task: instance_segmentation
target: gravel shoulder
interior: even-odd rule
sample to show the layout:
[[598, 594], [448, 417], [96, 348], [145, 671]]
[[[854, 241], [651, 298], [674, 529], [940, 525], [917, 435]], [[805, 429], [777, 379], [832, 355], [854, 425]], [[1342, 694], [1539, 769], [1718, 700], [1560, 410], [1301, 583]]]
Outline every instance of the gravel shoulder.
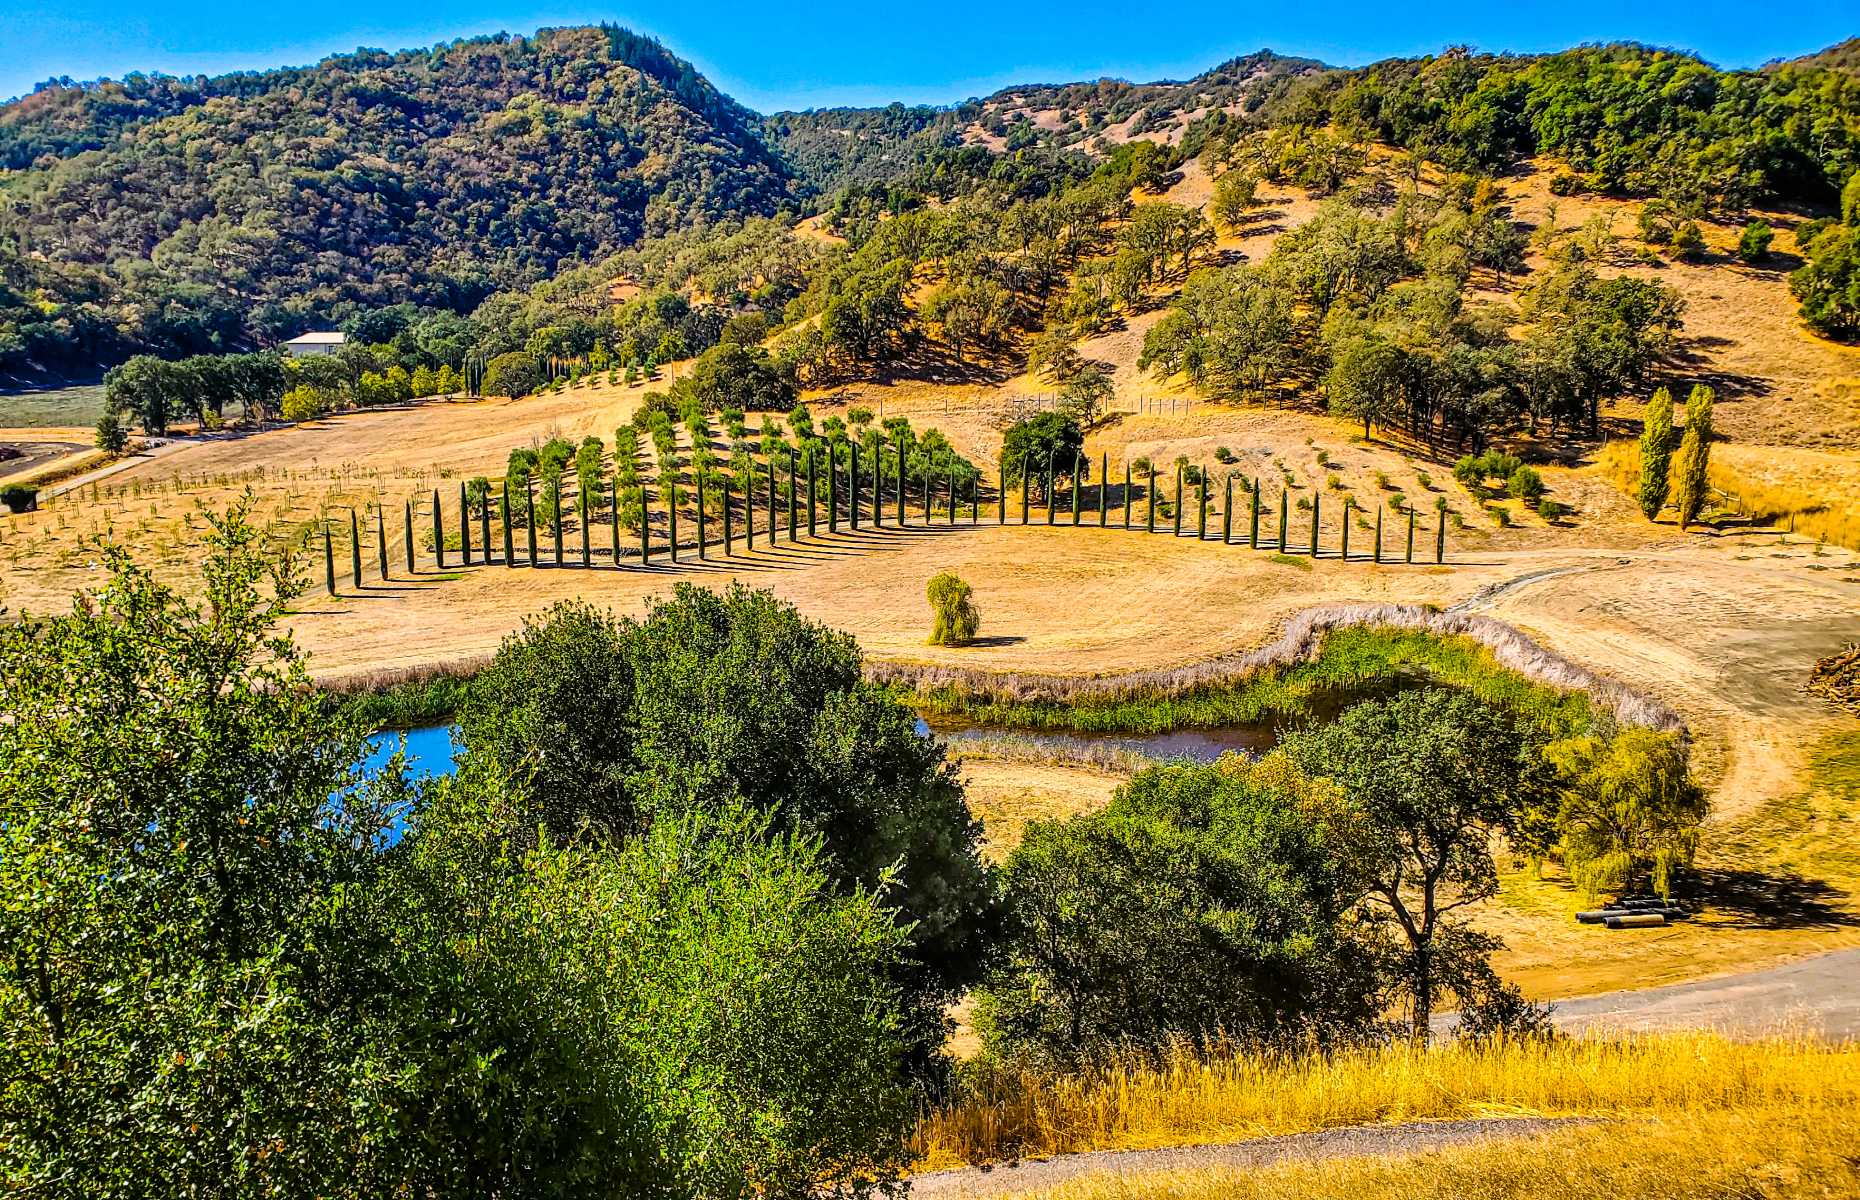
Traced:
[[1075, 1154], [1005, 1165], [951, 1169], [911, 1177], [911, 1193], [913, 1197], [972, 1198], [1008, 1195], [1048, 1188], [1085, 1175], [1118, 1178], [1209, 1168], [1260, 1168], [1288, 1162], [1371, 1156], [1388, 1157], [1414, 1154], [1495, 1139], [1524, 1138], [1578, 1122], [1582, 1119], [1514, 1117], [1351, 1127], [1309, 1133], [1277, 1136], [1213, 1145]]

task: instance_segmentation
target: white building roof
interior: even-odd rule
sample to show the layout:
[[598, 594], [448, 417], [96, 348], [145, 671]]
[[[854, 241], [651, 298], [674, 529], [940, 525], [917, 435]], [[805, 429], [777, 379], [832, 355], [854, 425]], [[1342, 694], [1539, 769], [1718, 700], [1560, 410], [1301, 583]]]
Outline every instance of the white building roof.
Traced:
[[346, 335], [341, 332], [330, 331], [326, 332], [309, 332], [283, 343], [288, 346], [337, 345], [346, 344]]

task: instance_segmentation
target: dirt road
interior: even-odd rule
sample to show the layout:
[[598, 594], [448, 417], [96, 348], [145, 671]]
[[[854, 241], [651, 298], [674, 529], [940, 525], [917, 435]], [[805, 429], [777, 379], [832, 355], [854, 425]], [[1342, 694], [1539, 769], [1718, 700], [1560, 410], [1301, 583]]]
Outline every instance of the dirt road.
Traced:
[[916, 1197], [973, 1198], [1028, 1193], [1087, 1175], [1125, 1180], [1157, 1173], [1212, 1168], [1260, 1168], [1281, 1163], [1368, 1156], [1389, 1157], [1439, 1150], [1492, 1139], [1529, 1137], [1573, 1122], [1568, 1119], [1528, 1118], [1477, 1118], [1468, 1120], [1354, 1127], [1201, 1146], [1075, 1154], [1002, 1166], [960, 1168], [912, 1177], [911, 1194]]

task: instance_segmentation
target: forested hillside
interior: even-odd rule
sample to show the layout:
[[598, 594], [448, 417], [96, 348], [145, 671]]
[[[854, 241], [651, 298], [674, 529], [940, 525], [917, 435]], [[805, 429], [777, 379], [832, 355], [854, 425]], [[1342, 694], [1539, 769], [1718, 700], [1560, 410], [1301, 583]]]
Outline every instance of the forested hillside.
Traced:
[[468, 311], [489, 291], [545, 278], [560, 266], [724, 215], [770, 214], [790, 198], [789, 172], [758, 135], [758, 120], [653, 41], [610, 27], [542, 31], [533, 37], [477, 39], [397, 54], [363, 51], [305, 68], [188, 81], [134, 76], [121, 83], [47, 86], [0, 113], [0, 372], [111, 362], [139, 349], [170, 355], [273, 340], [374, 306], [403, 302]]
[[[1508, 174], [1524, 159], [1551, 159], [1558, 194], [1647, 197], [1682, 220], [1736, 220], [1752, 204], [1837, 214], [1839, 189], [1860, 171], [1860, 81], [1834, 52], [1756, 71], [1723, 72], [1687, 54], [1635, 46], [1585, 47], [1547, 56], [1478, 55], [1462, 49], [1344, 71], [1262, 50], [1181, 82], [1027, 85], [946, 108], [893, 106], [757, 116], [730, 100], [655, 42], [605, 26], [466, 41], [400, 54], [363, 51], [306, 68], [189, 80], [133, 76], [119, 83], [50, 85], [0, 110], [0, 377], [104, 366], [141, 351], [168, 357], [269, 344], [307, 328], [341, 324], [375, 344], [411, 329], [428, 367], [511, 351], [580, 358], [602, 343], [618, 363], [666, 362], [793, 324], [786, 355], [804, 379], [840, 378], [887, 354], [901, 328], [934, 327], [957, 353], [1011, 351], [1047, 330], [1066, 342], [1082, 329], [1076, 297], [1051, 310], [1076, 268], [1101, 308], [1105, 251], [1124, 217], [1106, 182], [1160, 194], [1167, 173], [1193, 159], [1226, 176], [1230, 209], [1248, 180], [1292, 183], [1316, 198], [1343, 194], [1377, 153], [1405, 151], [1411, 181], [1424, 166], [1476, 180]], [[1849, 326], [1850, 221], [1803, 248], [1816, 262], [1815, 328], [1839, 335]], [[1160, 279], [1169, 251], [1127, 244], [1119, 304]], [[1132, 238], [1172, 238], [1153, 209]], [[808, 211], [824, 217], [825, 241], [792, 227]], [[1515, 239], [1496, 209], [1483, 229], [1505, 243]], [[1358, 207], [1385, 209], [1393, 195], [1360, 194]]]

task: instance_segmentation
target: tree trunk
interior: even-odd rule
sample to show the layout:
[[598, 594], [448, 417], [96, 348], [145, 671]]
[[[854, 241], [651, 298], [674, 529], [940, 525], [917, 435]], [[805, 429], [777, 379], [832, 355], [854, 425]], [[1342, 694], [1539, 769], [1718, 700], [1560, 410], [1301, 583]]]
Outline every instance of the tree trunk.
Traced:
[[1411, 1043], [1417, 1048], [1425, 1049], [1429, 1042], [1434, 984], [1431, 969], [1431, 945], [1424, 939], [1413, 951], [1413, 1016], [1411, 1032]]

